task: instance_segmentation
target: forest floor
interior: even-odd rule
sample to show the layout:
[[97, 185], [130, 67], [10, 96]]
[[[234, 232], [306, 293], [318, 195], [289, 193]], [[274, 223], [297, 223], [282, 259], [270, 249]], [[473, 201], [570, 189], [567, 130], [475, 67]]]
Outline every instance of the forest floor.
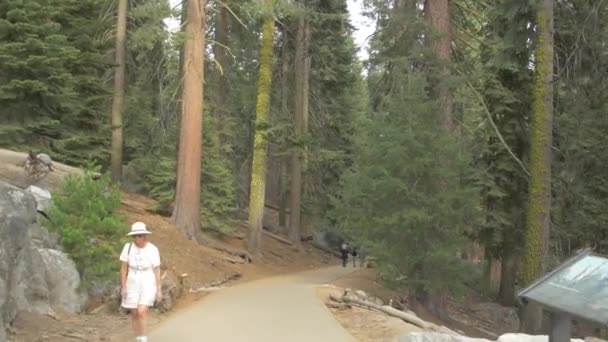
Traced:
[[[143, 196], [132, 194], [123, 194], [120, 214], [126, 216], [129, 223], [140, 221], [145, 222], [153, 233], [149, 239], [160, 249], [162, 262], [161, 273], [174, 279], [179, 279], [181, 275], [187, 274], [181, 282], [182, 295], [178, 299], [171, 311], [162, 314], [159, 310], [153, 310], [149, 320], [150, 328], [154, 328], [169, 317], [199, 301], [213, 291], [219, 288], [283, 274], [324, 267], [339, 263], [336, 258], [304, 243], [302, 251], [265, 236], [263, 240], [264, 252], [262, 261], [249, 264], [238, 263], [238, 258], [217, 250], [197, 244], [184, 238], [167, 218], [148, 211], [154, 205], [154, 201]], [[10, 341], [20, 342], [51, 341], [130, 341], [130, 324], [127, 314], [117, 312], [116, 306], [105, 303], [91, 303], [87, 309], [88, 313], [79, 315], [62, 313], [40, 315], [22, 312], [16, 317], [10, 330]], [[220, 239], [225, 245], [244, 250], [244, 232], [240, 227], [233, 234], [224, 236]]]
[[[263, 262], [250, 264], [234, 263], [238, 258], [217, 250], [186, 240], [166, 218], [149, 211], [154, 205], [154, 201], [143, 196], [132, 194], [123, 194], [120, 213], [128, 218], [128, 222], [145, 221], [153, 233], [150, 240], [159, 247], [163, 263], [161, 270], [173, 279], [179, 279], [180, 275], [188, 274], [181, 282], [182, 294], [170, 311], [164, 313], [154, 309], [149, 318], [150, 330], [159, 327], [162, 323], [197, 303], [215, 290], [261, 279], [327, 267], [339, 263], [335, 257], [305, 244], [302, 251], [265, 236]], [[43, 315], [21, 312], [13, 322], [10, 341], [19, 342], [54, 341], [128, 341], [131, 337], [129, 318], [126, 314], [119, 312], [113, 304], [104, 309], [104, 303], [90, 303], [86, 314], [77, 315], [58, 312], [51, 315]], [[470, 336], [481, 337], [492, 337], [510, 329], [501, 322], [491, 318], [496, 310], [491, 305], [488, 313], [474, 310], [484, 300], [471, 296], [465, 303], [451, 304], [449, 314], [454, 320], [446, 322], [437, 319], [418, 305], [413, 305], [414, 311], [423, 319], [461, 331]], [[379, 313], [364, 309], [353, 308], [349, 310], [332, 310], [336, 318], [344, 328], [360, 341], [388, 341], [405, 332], [416, 330], [413, 326]], [[360, 289], [387, 302], [391, 298], [399, 297], [398, 293], [387, 289], [379, 283], [373, 269], [354, 269], [350, 265], [348, 270], [340, 277], [331, 281], [332, 285], [344, 288]], [[224, 244], [236, 249], [244, 249], [244, 228], [238, 228], [233, 234], [218, 236]]]
[[[305, 244], [302, 252], [264, 235], [264, 253], [262, 262], [253, 264], [233, 263], [237, 258], [220, 251], [186, 240], [166, 218], [149, 211], [154, 204], [153, 200], [135, 194], [123, 194], [120, 213], [127, 217], [129, 223], [140, 220], [146, 222], [152, 232], [151, 241], [160, 248], [163, 263], [161, 270], [173, 279], [179, 279], [180, 275], [187, 274], [180, 283], [181, 294], [171, 311], [163, 313], [156, 309], [152, 311], [149, 321], [150, 330], [158, 329], [182, 314], [201, 304], [201, 300], [211, 293], [247, 283], [260, 283], [254, 281], [262, 279], [290, 278], [292, 274], [313, 269], [326, 269], [339, 263], [335, 257]], [[132, 339], [129, 317], [107, 303], [91, 303], [87, 309], [88, 313], [77, 315], [58, 312], [44, 315], [21, 312], [14, 321], [11, 330], [10, 342], [63, 341], [128, 341]], [[400, 334], [418, 329], [410, 325], [382, 314], [364, 309], [353, 308], [348, 310], [331, 310], [342, 327], [359, 341], [391, 341]], [[328, 276], [318, 279], [318, 285], [327, 283], [337, 287], [359, 289], [387, 301], [391, 298], [398, 298], [398, 293], [388, 290], [379, 283], [373, 269], [349, 268], [342, 270], [339, 266], [336, 277]], [[462, 331], [471, 336], [490, 337], [472, 327], [488, 320], [482, 317], [472, 320], [467, 315], [466, 323], [441, 322], [417, 306], [415, 310], [421, 318]], [[232, 234], [219, 237], [223, 243], [236, 249], [244, 249], [244, 231], [240, 227]], [[464, 307], [459, 305], [452, 316], [464, 317], [457, 312]], [[285, 303], [285, 312], [298, 309]], [[500, 327], [491, 327], [489, 331], [500, 332]], [[289, 292], [287, 287], [281, 288]], [[320, 304], [323, 299], [317, 299]]]
[[[319, 287], [318, 295], [325, 303], [330, 303], [329, 294], [343, 292], [346, 288], [353, 291], [362, 290], [371, 298], [378, 298], [386, 305], [392, 300], [400, 303], [413, 312], [420, 318], [428, 322], [447, 327], [453, 330], [470, 337], [485, 338], [492, 340], [504, 333], [518, 331], [518, 323], [514, 309], [502, 307], [474, 291], [470, 291], [463, 300], [450, 302], [445, 313], [446, 319], [439, 319], [420, 304], [405, 301], [403, 293], [386, 288], [379, 280], [374, 268], [359, 268], [333, 282], [330, 286]], [[404, 321], [370, 309], [353, 306], [348, 308], [328, 306], [341, 325], [360, 341], [364, 342], [381, 341], [393, 342], [398, 336], [421, 329]]]
[[[168, 219], [151, 211], [155, 204], [153, 200], [139, 195], [123, 193], [120, 214], [124, 215], [129, 223], [140, 221], [146, 222], [153, 233], [150, 240], [160, 248], [162, 261], [161, 271], [178, 289], [178, 298], [168, 313], [155, 308], [150, 315], [150, 328], [154, 329], [186, 309], [194, 306], [214, 291], [261, 279], [287, 275], [313, 269], [326, 268], [339, 262], [335, 257], [307, 244], [299, 251], [265, 235], [263, 240], [264, 250], [263, 259], [252, 264], [241, 263], [239, 258], [185, 239]], [[10, 332], [10, 341], [131, 341], [129, 317], [118, 310], [118, 303], [105, 303], [92, 301], [86, 309], [86, 313], [78, 315], [59, 312], [43, 315], [21, 312], [13, 322]], [[407, 307], [416, 312], [420, 318], [461, 331], [470, 336], [491, 338], [504, 332], [513, 331], [513, 311], [498, 306], [472, 291], [462, 302], [452, 302], [448, 309], [449, 322], [442, 321], [425, 311], [421, 305], [406, 303]], [[366, 309], [353, 308], [348, 310], [330, 309], [344, 328], [360, 341], [391, 341], [396, 335], [416, 329], [400, 321]], [[381, 299], [386, 303], [392, 298], [398, 300], [404, 296], [387, 289], [379, 282], [374, 269], [354, 269], [350, 266], [341, 276], [330, 282], [334, 287], [358, 289]], [[23, 186], [22, 168], [17, 165], [24, 158], [25, 154], [0, 149], [0, 174], [9, 182]], [[238, 250], [245, 250], [245, 229], [240, 225], [229, 235], [214, 234], [214, 238], [225, 245]], [[47, 186], [56, 189], [65, 175], [81, 171], [58, 163], [55, 170], [49, 177]], [[318, 296], [326, 296], [325, 290], [322, 286]]]

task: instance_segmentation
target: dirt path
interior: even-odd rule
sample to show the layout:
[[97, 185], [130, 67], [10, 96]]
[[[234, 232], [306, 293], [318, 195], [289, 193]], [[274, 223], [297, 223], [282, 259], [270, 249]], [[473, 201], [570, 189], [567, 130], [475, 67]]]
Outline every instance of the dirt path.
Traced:
[[318, 285], [331, 282], [351, 272], [352, 268], [343, 269], [340, 265], [291, 275], [261, 280], [222, 290], [210, 295], [199, 303], [167, 320], [150, 334], [150, 341], [154, 342], [227, 341], [269, 342], [327, 341], [338, 342], [355, 340], [334, 318], [330, 312], [316, 296], [315, 290]]

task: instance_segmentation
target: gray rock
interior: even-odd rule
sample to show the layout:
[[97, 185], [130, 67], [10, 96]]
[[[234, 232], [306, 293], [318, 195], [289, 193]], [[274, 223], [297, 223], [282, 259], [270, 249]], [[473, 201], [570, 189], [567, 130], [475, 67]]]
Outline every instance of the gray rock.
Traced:
[[398, 337], [395, 342], [491, 342], [490, 340], [477, 338], [473, 338], [462, 336], [451, 335], [433, 332], [411, 332], [404, 335]]
[[52, 307], [61, 309], [70, 312], [80, 312], [86, 302], [86, 296], [78, 292], [80, 284], [80, 277], [75, 264], [66, 254], [59, 250], [51, 249], [39, 248], [38, 252], [42, 258], [44, 264], [46, 280], [49, 286], [50, 302]]
[[[1, 276], [0, 277], [0, 309], [3, 308], [6, 301], [7, 295], [7, 290], [6, 285], [4, 281]], [[0, 341], [6, 341], [6, 337], [5, 328], [7, 324], [4, 323], [4, 312], [0, 311]], [[0, 272], [0, 275], [1, 275], [4, 274]], [[0, 261], [2, 261], [1, 257]]]
[[37, 210], [44, 212], [52, 206], [52, 197], [49, 191], [36, 186], [31, 185], [25, 191], [33, 195], [34, 199], [36, 200]]
[[[548, 336], [544, 335], [531, 335], [516, 333], [510, 333], [501, 335], [496, 342], [548, 342], [549, 340]], [[579, 339], [571, 339], [572, 342], [584, 342], [583, 340]]]
[[76, 292], [80, 284], [80, 280], [73, 262], [63, 252], [51, 248], [53, 239], [44, 228], [37, 225], [36, 201], [31, 193], [22, 190], [6, 183], [0, 181], [0, 341], [5, 340], [5, 327], [12, 321], [19, 310], [46, 314], [56, 308], [71, 312], [79, 312], [86, 298]]
[[156, 303], [156, 307], [162, 312], [166, 312], [171, 310], [174, 306], [177, 300], [183, 293], [183, 289], [180, 284], [175, 278], [171, 276], [165, 271], [161, 277], [162, 286], [161, 284], [163, 298], [160, 303]]

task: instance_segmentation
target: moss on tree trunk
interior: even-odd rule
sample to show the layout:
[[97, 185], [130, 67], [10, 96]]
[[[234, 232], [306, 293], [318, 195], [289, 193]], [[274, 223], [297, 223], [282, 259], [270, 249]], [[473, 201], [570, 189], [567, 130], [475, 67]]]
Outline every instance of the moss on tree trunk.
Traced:
[[[535, 55], [536, 63], [534, 90], [534, 104], [531, 119], [531, 142], [529, 192], [524, 267], [522, 277], [523, 282], [526, 286], [542, 275], [549, 234], [551, 199], [551, 155], [553, 108], [553, 0], [542, 0], [537, 10], [536, 45]], [[542, 316], [538, 307], [528, 306], [524, 309], [522, 324], [523, 330], [528, 333], [538, 333], [540, 329]]]
[[266, 173], [268, 117], [270, 102], [273, 54], [274, 19], [272, 9], [274, 0], [265, 0], [266, 12], [264, 19], [260, 53], [260, 65], [257, 89], [256, 120], [252, 169], [249, 206], [249, 226], [248, 249], [251, 254], [257, 259], [261, 254], [261, 239], [264, 210]]

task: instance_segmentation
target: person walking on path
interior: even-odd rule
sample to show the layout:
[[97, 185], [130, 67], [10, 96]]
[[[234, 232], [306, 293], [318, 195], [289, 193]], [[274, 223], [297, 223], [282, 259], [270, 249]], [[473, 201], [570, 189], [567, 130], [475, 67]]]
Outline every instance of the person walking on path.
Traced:
[[357, 247], [354, 247], [352, 250], [351, 254], [353, 259], [353, 267], [357, 268], [356, 267], [356, 262], [358, 254]]
[[159, 303], [162, 299], [162, 294], [160, 276], [160, 257], [158, 248], [151, 243], [147, 241], [147, 235], [151, 234], [143, 222], [136, 222], [131, 226], [131, 230], [127, 235], [133, 237], [133, 242], [124, 245], [120, 258], [121, 263], [120, 277], [121, 293], [122, 301], [121, 306], [129, 310], [131, 315], [131, 321], [133, 330], [136, 335], [136, 342], [148, 342], [145, 333], [146, 321], [148, 308], [154, 305], [155, 301]]
[[340, 250], [342, 261], [342, 266], [345, 267], [347, 266], [348, 255], [349, 253], [348, 246], [346, 242], [343, 242]]

